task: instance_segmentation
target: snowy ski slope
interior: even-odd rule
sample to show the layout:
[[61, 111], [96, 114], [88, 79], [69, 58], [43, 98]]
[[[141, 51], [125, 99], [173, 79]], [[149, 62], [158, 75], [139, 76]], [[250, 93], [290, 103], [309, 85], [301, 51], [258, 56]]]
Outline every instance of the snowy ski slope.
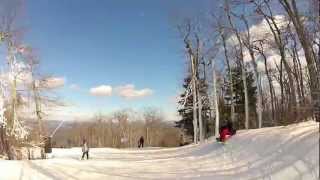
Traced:
[[244, 179], [255, 179], [298, 180], [303, 179], [308, 180], [319, 179], [319, 123], [310, 121], [285, 127], [264, 128], [246, 131], [239, 131], [237, 135], [230, 140], [227, 145], [223, 145], [210, 140], [205, 143], [198, 145], [191, 145], [183, 147], [166, 149], [158, 148], [153, 148], [141, 150], [135, 149], [127, 149], [123, 150], [107, 148], [99, 149], [91, 149], [91, 159], [82, 161], [79, 158], [81, 154], [81, 148], [63, 149], [53, 149], [53, 159], [29, 161], [0, 161], [0, 180], [45, 180], [49, 179], [58, 180], [88, 180], [131, 179], [197, 179], [224, 180], [233, 179], [237, 180]]

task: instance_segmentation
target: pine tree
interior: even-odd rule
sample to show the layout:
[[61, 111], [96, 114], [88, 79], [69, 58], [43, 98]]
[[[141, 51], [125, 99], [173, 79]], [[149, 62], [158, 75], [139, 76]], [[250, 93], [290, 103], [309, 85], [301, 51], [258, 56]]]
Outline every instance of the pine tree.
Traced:
[[192, 95], [190, 85], [191, 87], [191, 78], [190, 76], [184, 79], [183, 88], [186, 90], [180, 95], [180, 99], [178, 103], [182, 106], [181, 107], [178, 111], [179, 115], [181, 116], [181, 120], [175, 122], [176, 126], [177, 127], [182, 129], [185, 131], [186, 135], [189, 135], [193, 137], [194, 134], [193, 129], [193, 112], [192, 107], [193, 101], [193, 97]]
[[[183, 88], [185, 89], [183, 93], [180, 95], [180, 99], [178, 103], [182, 106], [181, 107], [178, 111], [179, 115], [181, 116], [181, 120], [175, 122], [176, 126], [176, 127], [180, 128], [184, 130], [186, 134], [193, 137], [194, 136], [193, 123], [193, 111], [192, 107], [193, 103], [193, 96], [191, 92], [191, 76], [188, 76], [188, 77], [184, 79]], [[212, 132], [212, 122], [210, 125], [210, 108], [209, 99], [207, 91], [208, 91], [208, 87], [204, 79], [202, 79], [198, 81], [199, 94], [200, 92], [202, 99], [202, 118], [204, 123], [204, 127], [203, 128], [207, 137], [210, 133], [208, 132]]]
[[[232, 68], [232, 78], [233, 82], [234, 94], [233, 100], [232, 100], [235, 104], [236, 121], [237, 123], [235, 124], [236, 128], [243, 129], [245, 126], [245, 116], [244, 118], [245, 110], [245, 105], [244, 89], [242, 80], [241, 75], [241, 66], [240, 64], [236, 64], [236, 66]], [[257, 88], [255, 85], [254, 77], [252, 72], [246, 72], [247, 76], [246, 78], [247, 82], [249, 102], [250, 112], [250, 120], [252, 120], [248, 123], [251, 123], [250, 127], [257, 127], [256, 119], [256, 115], [255, 108], [257, 100]], [[230, 88], [229, 84], [232, 84], [228, 82], [229, 78], [225, 78], [224, 90], [224, 105], [221, 109], [222, 119], [222, 121], [225, 121], [230, 120], [231, 115], [230, 112], [231, 97], [230, 92]]]

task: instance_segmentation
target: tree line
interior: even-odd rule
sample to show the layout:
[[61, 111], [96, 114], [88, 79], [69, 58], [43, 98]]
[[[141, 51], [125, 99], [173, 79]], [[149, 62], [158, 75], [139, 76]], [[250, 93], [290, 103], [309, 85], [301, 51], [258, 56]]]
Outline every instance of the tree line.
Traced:
[[181, 134], [179, 129], [174, 127], [172, 123], [165, 121], [161, 112], [156, 108], [147, 108], [141, 112], [137, 112], [130, 109], [119, 110], [110, 114], [111, 115], [97, 114], [92, 118], [85, 121], [75, 121], [71, 122], [59, 129], [55, 136], [52, 138], [53, 147], [79, 147], [85, 138], [91, 147], [101, 147], [124, 148], [134, 148], [138, 147], [138, 141], [140, 137], [144, 137], [144, 143], [146, 147], [175, 147], [180, 145], [183, 141], [180, 136]]
[[184, 14], [177, 26], [178, 31], [183, 43], [188, 64], [186, 77], [183, 83], [184, 90], [180, 96], [178, 111], [182, 119], [176, 122], [176, 126], [184, 129], [186, 134], [192, 136], [194, 142], [202, 141], [212, 135], [218, 135], [218, 127], [227, 121], [231, 121], [237, 129], [259, 128], [263, 127], [285, 125], [312, 119], [320, 121], [320, 64], [319, 55], [320, 39], [319, 1], [311, 0], [304, 1], [288, 0], [225, 0], [214, 2], [218, 7], [206, 12], [190, 15]]

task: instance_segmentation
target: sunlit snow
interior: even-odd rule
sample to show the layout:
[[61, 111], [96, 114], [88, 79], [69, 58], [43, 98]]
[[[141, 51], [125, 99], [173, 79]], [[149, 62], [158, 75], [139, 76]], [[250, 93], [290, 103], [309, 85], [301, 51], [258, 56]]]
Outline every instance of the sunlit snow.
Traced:
[[141, 150], [137, 149], [113, 149], [109, 148], [91, 149], [90, 153], [91, 159], [87, 160], [80, 160], [81, 152], [81, 148], [63, 149], [54, 149], [51, 158], [46, 160], [22, 161], [0, 161], [0, 179], [20, 180], [23, 179], [61, 179], [65, 180], [86, 179], [187, 179], [224, 179], [276, 179], [280, 180], [291, 179], [305, 179], [307, 180], [318, 179], [319, 175], [319, 123], [310, 121], [304, 123], [296, 124], [285, 127], [279, 127], [267, 128], [245, 131], [241, 131], [235, 136], [225, 145], [220, 144], [211, 140], [199, 145], [192, 145], [176, 148], [149, 148]]

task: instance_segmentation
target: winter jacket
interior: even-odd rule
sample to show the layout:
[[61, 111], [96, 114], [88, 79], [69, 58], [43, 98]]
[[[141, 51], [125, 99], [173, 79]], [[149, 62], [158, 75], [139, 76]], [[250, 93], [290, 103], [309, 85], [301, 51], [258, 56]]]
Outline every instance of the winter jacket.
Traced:
[[224, 141], [228, 139], [231, 135], [231, 133], [229, 129], [227, 128], [223, 128], [221, 132], [220, 137], [221, 141]]
[[89, 151], [89, 147], [88, 147], [87, 143], [84, 143], [82, 147], [82, 152], [88, 152]]

